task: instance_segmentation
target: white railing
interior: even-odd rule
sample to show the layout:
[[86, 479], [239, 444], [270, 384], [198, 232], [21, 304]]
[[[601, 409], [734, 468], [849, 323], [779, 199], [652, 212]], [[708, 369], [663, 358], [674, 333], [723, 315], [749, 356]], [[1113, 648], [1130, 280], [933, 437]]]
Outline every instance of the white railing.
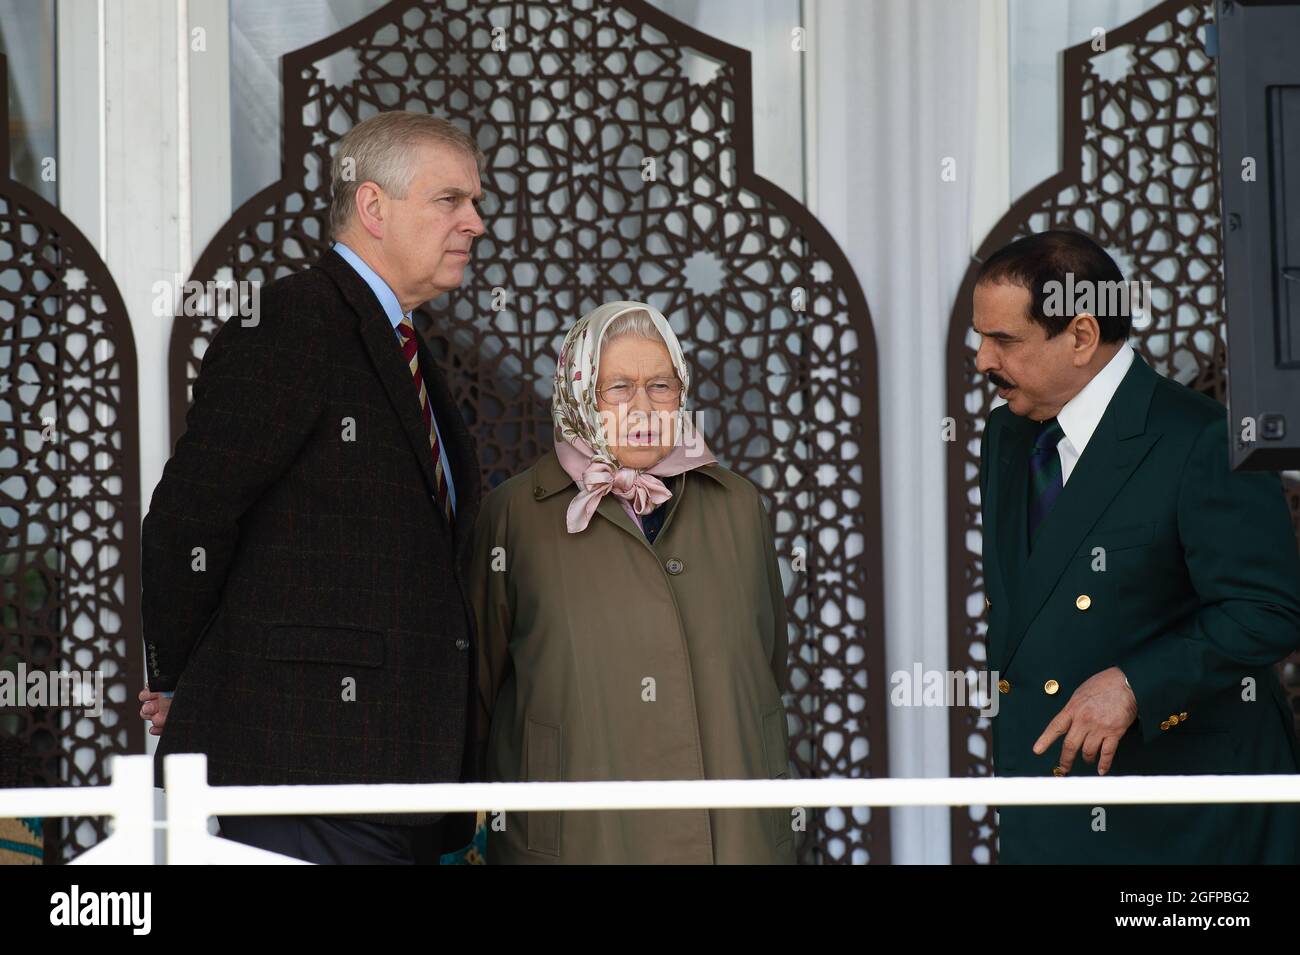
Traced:
[[147, 755], [111, 758], [112, 782], [105, 786], [74, 786], [38, 789], [0, 789], [0, 818], [35, 817], [107, 816], [112, 818], [112, 835], [75, 859], [78, 864], [150, 864], [153, 858], [154, 811], [152, 761]]
[[150, 864], [153, 859], [153, 830], [160, 827], [167, 833], [167, 864], [301, 864], [298, 860], [210, 835], [207, 826], [211, 816], [366, 813], [648, 809], [889, 806], [1191, 804], [1300, 802], [1300, 775], [929, 778], [402, 784], [344, 785], [208, 786], [206, 755], [181, 754], [166, 756], [166, 820], [154, 823], [152, 758], [145, 756], [118, 756], [111, 761], [112, 781], [108, 786], [0, 790], [0, 817], [112, 816], [112, 832], [107, 839], [74, 860], [74, 864]]

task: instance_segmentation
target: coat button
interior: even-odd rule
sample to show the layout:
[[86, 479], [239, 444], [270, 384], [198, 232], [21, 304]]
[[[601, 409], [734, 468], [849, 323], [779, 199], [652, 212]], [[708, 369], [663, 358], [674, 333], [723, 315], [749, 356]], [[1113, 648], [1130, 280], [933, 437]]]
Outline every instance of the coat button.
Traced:
[[1182, 712], [1178, 715], [1180, 722], [1188, 720], [1188, 712]]
[[1171, 726], [1170, 722], [1168, 720], [1161, 722], [1160, 727], [1161, 731], [1167, 731]]
[[535, 499], [541, 499], [546, 493], [544, 488], [540, 486], [535, 486], [533, 490], [533, 495]]
[[1001, 679], [998, 683], [999, 692], [1006, 694], [1010, 693], [1011, 685], [1007, 679]]
[[464, 651], [468, 649], [469, 641], [463, 637], [457, 639], [455, 642], [456, 649], [460, 651]]
[[1076, 599], [1075, 604], [1078, 610], [1085, 611], [1089, 609], [1091, 605], [1091, 599], [1089, 595], [1085, 594], [1081, 594]]
[[665, 568], [669, 574], [676, 575], [680, 574], [684, 569], [684, 561], [674, 557], [667, 560], [665, 564]]
[[1060, 766], [1055, 766], [1052, 771], [1054, 777], [1063, 777], [1067, 775], [1067, 771]]
[[986, 610], [987, 610], [991, 608], [991, 603], [988, 597], [985, 598], [985, 602]]
[[1044, 690], [1046, 694], [1051, 695], [1057, 694], [1059, 690], [1059, 683], [1053, 679], [1049, 679], [1044, 685]]

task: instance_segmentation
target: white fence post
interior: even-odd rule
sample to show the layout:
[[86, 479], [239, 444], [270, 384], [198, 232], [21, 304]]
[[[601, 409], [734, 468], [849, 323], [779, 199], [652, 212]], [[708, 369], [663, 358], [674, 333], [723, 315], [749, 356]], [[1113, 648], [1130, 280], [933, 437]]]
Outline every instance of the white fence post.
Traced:
[[111, 833], [107, 838], [72, 860], [70, 864], [153, 865], [153, 766], [151, 757], [144, 755], [112, 755], [108, 766], [111, 782], [107, 787], [95, 787], [87, 794], [93, 802], [99, 792], [103, 794], [103, 802], [94, 814], [109, 814], [111, 818]]
[[[164, 757], [164, 770], [166, 789], [167, 864], [307, 864], [300, 860], [213, 836], [208, 832], [207, 821], [213, 813], [212, 790], [207, 781], [207, 758], [205, 754], [172, 754]], [[267, 805], [267, 814], [277, 814], [274, 805]]]

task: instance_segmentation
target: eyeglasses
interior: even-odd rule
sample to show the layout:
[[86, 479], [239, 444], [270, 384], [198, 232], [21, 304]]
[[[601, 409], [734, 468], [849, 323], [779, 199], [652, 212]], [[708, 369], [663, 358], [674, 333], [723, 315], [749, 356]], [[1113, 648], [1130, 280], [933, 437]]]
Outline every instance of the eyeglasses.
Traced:
[[[679, 398], [683, 389], [682, 382], [675, 378], [670, 379], [652, 379], [643, 386], [652, 404], [671, 404]], [[617, 381], [597, 391], [598, 396], [608, 404], [628, 404], [634, 399], [641, 387], [638, 383]]]

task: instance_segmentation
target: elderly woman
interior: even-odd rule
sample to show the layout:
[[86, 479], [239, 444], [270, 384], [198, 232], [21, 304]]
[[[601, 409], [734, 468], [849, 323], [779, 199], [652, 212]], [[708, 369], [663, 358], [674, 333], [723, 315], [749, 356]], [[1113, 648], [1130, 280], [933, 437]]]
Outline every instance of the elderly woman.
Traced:
[[[560, 353], [552, 399], [557, 448], [486, 496], [476, 530], [471, 594], [478, 619], [480, 719], [488, 778], [493, 781], [674, 780], [788, 777], [788, 739], [782, 693], [786, 687], [788, 639], [784, 599], [769, 521], [754, 485], [716, 463], [685, 415], [690, 376], [676, 337], [662, 314], [643, 303], [614, 302], [590, 311], [569, 332]], [[786, 809], [507, 812], [503, 828], [489, 827], [487, 862], [495, 863], [793, 863], [792, 812]]]

